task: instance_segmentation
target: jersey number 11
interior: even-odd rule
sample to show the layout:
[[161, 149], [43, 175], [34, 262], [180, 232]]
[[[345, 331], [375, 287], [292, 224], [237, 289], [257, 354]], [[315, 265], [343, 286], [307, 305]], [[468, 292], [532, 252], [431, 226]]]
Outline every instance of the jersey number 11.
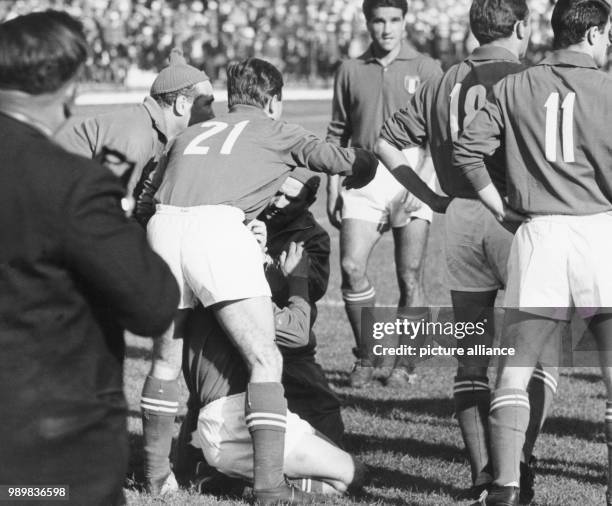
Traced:
[[[544, 105], [546, 112], [545, 141], [545, 156], [548, 161], [555, 162], [557, 158], [558, 122], [560, 96], [558, 92], [553, 92], [549, 96]], [[562, 158], [564, 162], [570, 163], [575, 161], [574, 152], [573, 126], [574, 106], [576, 96], [574, 92], [569, 92], [565, 97], [561, 105], [562, 113], [561, 138], [562, 150]]]

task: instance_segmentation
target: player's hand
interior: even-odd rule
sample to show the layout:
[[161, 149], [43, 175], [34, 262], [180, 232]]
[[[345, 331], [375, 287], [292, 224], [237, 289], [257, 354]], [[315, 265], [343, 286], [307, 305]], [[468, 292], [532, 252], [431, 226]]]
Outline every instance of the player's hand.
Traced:
[[267, 250], [267, 229], [265, 223], [259, 220], [255, 219], [248, 223], [247, 227], [254, 236], [261, 249], [264, 254]]
[[498, 217], [498, 219], [503, 227], [505, 228], [513, 234], [516, 233], [517, 230], [524, 221], [528, 220], [528, 216], [520, 213], [508, 206], [505, 201], [503, 204], [503, 215]]
[[343, 186], [347, 188], [347, 189], [358, 188], [365, 186], [374, 179], [379, 162], [376, 156], [369, 151], [359, 150], [366, 155], [363, 155], [369, 159], [369, 163], [365, 164], [361, 164], [354, 168], [358, 169], [351, 175], [346, 177], [343, 182]]
[[433, 211], [437, 213], [444, 214], [453, 198], [447, 196], [437, 195], [437, 197], [430, 207]]
[[341, 213], [343, 204], [342, 200], [342, 196], [340, 194], [336, 194], [334, 199], [334, 196], [328, 196], [327, 207], [327, 212], [328, 218], [332, 226], [338, 229], [342, 228], [341, 227]]
[[290, 276], [308, 278], [308, 256], [304, 249], [303, 242], [291, 242], [287, 250], [282, 252], [280, 256], [280, 266], [281, 270], [285, 276]]

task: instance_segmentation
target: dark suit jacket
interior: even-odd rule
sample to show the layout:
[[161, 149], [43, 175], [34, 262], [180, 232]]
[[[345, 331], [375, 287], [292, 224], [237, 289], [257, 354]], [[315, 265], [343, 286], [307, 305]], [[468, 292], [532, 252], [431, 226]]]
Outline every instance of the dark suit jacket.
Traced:
[[114, 175], [93, 162], [67, 152], [34, 128], [0, 113], [0, 455], [0, 484], [21, 484], [70, 485], [71, 504], [118, 504], [127, 465], [126, 407], [122, 389], [123, 328], [142, 335], [155, 335], [164, 331], [171, 322], [178, 304], [178, 289], [167, 265], [149, 248], [142, 228], [127, 221], [119, 204], [124, 190]]

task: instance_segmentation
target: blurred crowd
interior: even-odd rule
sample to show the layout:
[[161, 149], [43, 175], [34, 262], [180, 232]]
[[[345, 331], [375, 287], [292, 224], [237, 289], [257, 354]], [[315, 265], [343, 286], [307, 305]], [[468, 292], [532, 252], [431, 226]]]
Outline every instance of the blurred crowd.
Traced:
[[[181, 46], [191, 63], [203, 69], [215, 80], [223, 80], [226, 62], [254, 55], [270, 60], [284, 72], [288, 81], [315, 84], [329, 84], [337, 64], [342, 57], [359, 55], [367, 46], [368, 38], [361, 12], [361, 0], [1, 0], [0, 5], [0, 21], [35, 10], [52, 8], [65, 10], [82, 20], [86, 28], [92, 51], [85, 78], [90, 81], [123, 83], [131, 69], [156, 70], [164, 66], [172, 46]], [[408, 17], [408, 37], [416, 48], [440, 60], [445, 67], [461, 59], [471, 49], [468, 25], [468, 11], [471, 0], [412, 0]], [[552, 2], [548, 0], [532, 0], [530, 4], [534, 29], [530, 57], [536, 61], [549, 46], [551, 37], [550, 22]]]

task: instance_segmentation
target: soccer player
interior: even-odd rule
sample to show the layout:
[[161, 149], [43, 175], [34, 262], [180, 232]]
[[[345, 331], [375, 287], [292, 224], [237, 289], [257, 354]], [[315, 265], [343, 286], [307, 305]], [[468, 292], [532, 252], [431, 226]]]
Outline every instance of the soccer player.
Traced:
[[[259, 246], [243, 222], [249, 222], [260, 213], [277, 191], [290, 171], [297, 166], [305, 166], [313, 170], [351, 175], [348, 184], [364, 184], [372, 178], [377, 166], [376, 156], [364, 150], [340, 148], [322, 141], [299, 126], [278, 121], [282, 111], [282, 75], [274, 66], [260, 59], [251, 58], [228, 67], [228, 112], [215, 120], [192, 126], [176, 139], [168, 153], [167, 162], [158, 168], [154, 179], [162, 181], [155, 197], [160, 204], [148, 225], [148, 235], [153, 246], [169, 264], [178, 280], [182, 295], [179, 309], [192, 308], [198, 299], [206, 307], [210, 306], [225, 332], [241, 351], [249, 369], [250, 379], [246, 395], [246, 412], [249, 429], [253, 439], [255, 464], [254, 477], [255, 496], [262, 502], [289, 499], [294, 492], [285, 485], [283, 473], [283, 450], [287, 408], [281, 383], [282, 358], [275, 344], [275, 331], [269, 286], [264, 275]], [[167, 382], [175, 382], [180, 370], [182, 325], [185, 314], [183, 310], [173, 330], [164, 337], [165, 348], [162, 352]], [[175, 406], [178, 398], [159, 396], [158, 401], [167, 406]]]
[[[375, 151], [396, 178], [435, 210], [445, 211], [445, 237], [446, 275], [454, 310], [455, 320], [465, 322], [486, 322], [486, 333], [478, 344], [491, 345], [494, 334], [494, 306], [498, 291], [506, 286], [507, 278], [507, 262], [513, 235], [496, 221], [480, 201], [466, 178], [452, 166], [453, 143], [485, 103], [487, 94], [495, 83], [504, 76], [522, 71], [524, 67], [519, 61], [526, 51], [530, 33], [528, 10], [525, 0], [474, 0], [470, 10], [470, 24], [472, 32], [480, 44], [466, 60], [450, 68], [439, 83], [425, 83], [407, 107], [394, 115], [384, 126]], [[477, 497], [492, 481], [487, 433], [490, 393], [487, 374], [489, 357], [465, 357], [460, 359], [454, 385], [455, 410], [470, 461], [473, 488], [467, 495]], [[534, 443], [554, 397], [558, 375], [556, 368], [551, 366], [537, 369], [528, 388], [533, 410], [521, 465], [521, 497], [524, 504], [533, 498], [533, 473], [529, 465]], [[407, 166], [400, 150], [430, 142], [435, 169], [442, 189], [452, 200], [437, 195]], [[505, 192], [506, 162], [501, 152], [486, 158], [486, 166], [500, 191]], [[457, 341], [459, 345], [474, 346], [474, 338]]]
[[[185, 327], [186, 342], [183, 368], [190, 393], [188, 419], [197, 419], [197, 425], [192, 433], [191, 446], [200, 449], [209, 464], [225, 475], [252, 482], [253, 478], [253, 452], [244, 415], [244, 390], [248, 381], [248, 372], [240, 355], [240, 347], [234, 347], [215, 319], [211, 310], [199, 306], [189, 318]], [[287, 414], [287, 430], [285, 436], [285, 455], [283, 471], [304, 490], [325, 494], [338, 494], [363, 485], [366, 468], [319, 433], [310, 423], [289, 410]], [[298, 340], [308, 343], [310, 335], [311, 307], [309, 292], [319, 281], [309, 279], [309, 273], [315, 273], [302, 243], [290, 242], [278, 262], [278, 267], [283, 273], [287, 302], [284, 306], [275, 307], [278, 345], [297, 351]], [[313, 369], [290, 367], [291, 371], [306, 373], [306, 379], [312, 386], [317, 378], [312, 376]], [[191, 411], [196, 411], [197, 416], [192, 416]], [[273, 285], [281, 286], [276, 280]], [[295, 382], [294, 376], [289, 382]]]
[[[315, 359], [316, 347], [316, 337], [312, 329], [317, 316], [316, 302], [326, 293], [329, 276], [330, 239], [328, 234], [316, 220], [308, 209], [315, 201], [320, 178], [311, 172], [297, 167], [285, 181], [269, 205], [259, 217], [267, 227], [267, 240], [266, 249], [268, 260], [265, 271], [272, 293], [272, 300], [275, 306], [276, 339], [283, 357], [283, 373], [282, 380], [289, 409], [301, 417], [338, 446], [342, 445], [344, 426], [340, 412], [340, 404], [337, 396], [330, 388], [324, 373]], [[292, 244], [303, 244], [304, 251], [308, 256], [307, 289], [294, 309], [290, 305], [288, 276], [283, 261]], [[295, 316], [309, 314], [306, 320]]]
[[[120, 205], [125, 190], [116, 177], [92, 161], [65, 151], [53, 141], [53, 135], [62, 124], [74, 99], [78, 78], [89, 53], [82, 24], [64, 12], [44, 11], [18, 17], [0, 24], [0, 144], [2, 155], [0, 182], [0, 348], [1, 457], [0, 480], [4, 487], [38, 484], [42, 493], [52, 489], [62, 495], [36, 502], [42, 503], [60, 499], [64, 505], [125, 505], [122, 489], [128, 466], [127, 412], [123, 388], [124, 329], [145, 335], [161, 333], [172, 323], [179, 293], [173, 276], [165, 262], [150, 250], [142, 228], [127, 221]], [[22, 497], [29, 504], [42, 497]]]
[[[139, 183], [157, 164], [168, 143], [194, 122], [212, 118], [211, 106], [213, 90], [209, 79], [205, 73], [187, 64], [180, 51], [175, 49], [170, 54], [169, 65], [160, 71], [152, 84], [149, 95], [142, 104], [130, 106], [75, 122], [70, 120], [55, 136], [55, 140], [66, 149], [74, 153], [97, 160], [124, 179], [127, 187], [128, 205], [127, 211], [132, 210], [129, 201], [140, 192]], [[161, 388], [174, 388], [178, 397], [178, 385], [165, 386], [161, 384], [155, 357], [159, 355], [158, 348], [163, 346], [163, 340], [156, 340], [154, 344], [153, 359], [150, 372], [143, 387], [142, 398], [144, 454], [145, 485], [148, 491], [155, 494], [178, 488], [170, 472], [169, 455], [172, 436], [174, 416], [178, 410], [178, 404], [165, 404], [158, 401], [156, 392]], [[145, 212], [145, 206], [141, 202], [139, 217], [144, 224], [152, 212]]]
[[140, 193], [139, 182], [156, 166], [169, 141], [186, 129], [189, 124], [207, 120], [213, 117], [211, 106], [213, 98], [213, 90], [208, 76], [203, 72], [187, 64], [179, 49], [173, 49], [169, 58], [169, 65], [160, 71], [152, 84], [149, 94], [142, 104], [128, 106], [121, 109], [80, 120], [70, 120], [55, 136], [56, 141], [66, 149], [74, 153], [93, 159], [100, 159], [107, 152], [115, 153], [132, 166], [132, 172], [127, 181], [127, 195], [137, 197]]
[[[396, 271], [400, 295], [398, 304], [400, 316], [410, 317], [407, 307], [424, 305], [422, 282], [422, 262], [433, 212], [413, 197], [381, 165], [374, 180], [363, 188], [340, 191], [339, 176], [331, 176], [328, 181], [328, 214], [330, 222], [340, 230], [342, 292], [346, 311], [356, 342], [355, 354], [358, 358], [350, 377], [352, 387], [363, 387], [372, 379], [373, 370], [361, 347], [361, 308], [375, 306], [375, 290], [367, 277], [367, 264], [371, 252], [385, 230], [392, 228], [395, 250]], [[364, 0], [363, 10], [372, 42], [367, 51], [358, 58], [345, 61], [339, 68], [335, 79], [332, 116], [327, 133], [327, 140], [339, 146], [350, 145], [372, 150], [383, 122], [392, 114], [405, 106], [422, 83], [440, 77], [441, 71], [437, 63], [409, 47], [404, 38], [407, 8], [407, 0]], [[415, 365], [406, 363], [393, 370], [387, 381], [392, 386], [405, 386]], [[417, 148], [406, 152], [412, 163], [419, 164], [425, 176], [434, 177], [429, 157], [425, 157], [424, 151]]]
[[[612, 338], [612, 320], [607, 308], [612, 307], [611, 258], [612, 203], [610, 139], [608, 134], [609, 112], [612, 108], [612, 79], [597, 69], [606, 62], [610, 31], [610, 6], [603, 0], [560, 0], [554, 7], [552, 17], [555, 51], [534, 67], [505, 78], [493, 86], [491, 98], [464, 130], [455, 147], [453, 165], [466, 176], [484, 203], [499, 220], [527, 220], [518, 229], [513, 241], [508, 264], [508, 284], [504, 303], [507, 309], [502, 338], [502, 346], [513, 345], [517, 354], [502, 359], [490, 407], [489, 425], [495, 485], [486, 499], [486, 505], [513, 505], [518, 503], [519, 460], [532, 407], [526, 390], [536, 362], [545, 354], [559, 353], [559, 327], [565, 326], [573, 307], [586, 320], [602, 351], [609, 349]], [[507, 169], [507, 203], [491, 181], [484, 160], [501, 148]], [[602, 368], [608, 393], [607, 414], [612, 406], [612, 372], [609, 361], [602, 360]], [[612, 441], [612, 422], [606, 413], [606, 434], [610, 456]], [[609, 484], [608, 505], [612, 498]]]

